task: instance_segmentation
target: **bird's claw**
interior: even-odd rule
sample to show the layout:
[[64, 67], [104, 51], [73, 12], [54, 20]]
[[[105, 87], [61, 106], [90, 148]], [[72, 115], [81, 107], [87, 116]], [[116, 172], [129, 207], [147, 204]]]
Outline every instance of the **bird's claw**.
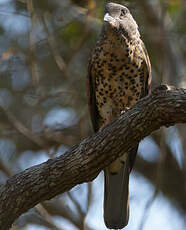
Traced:
[[125, 109], [121, 111], [120, 115], [124, 114], [126, 112], [131, 108], [127, 107]]

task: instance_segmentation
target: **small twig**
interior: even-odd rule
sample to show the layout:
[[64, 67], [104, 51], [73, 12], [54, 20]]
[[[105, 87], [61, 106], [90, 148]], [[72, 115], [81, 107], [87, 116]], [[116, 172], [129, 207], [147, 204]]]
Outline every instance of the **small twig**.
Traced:
[[142, 216], [141, 221], [139, 225], [139, 230], [143, 230], [145, 224], [148, 218], [150, 212], [150, 208], [151, 208], [154, 201], [158, 193], [158, 189], [156, 187], [153, 194], [153, 195], [147, 202], [144, 209], [143, 218]]
[[92, 184], [90, 181], [88, 184], [88, 194], [87, 207], [87, 214], [89, 210], [91, 205], [92, 199]]
[[54, 36], [49, 30], [46, 22], [47, 20], [47, 16], [50, 16], [46, 13], [44, 14], [38, 15], [38, 17], [41, 21], [43, 25], [45, 31], [47, 35], [48, 45], [49, 43], [50, 48], [55, 60], [57, 65], [61, 71], [64, 71], [66, 67], [66, 63], [65, 62], [60, 54], [59, 49], [56, 44], [56, 41]]
[[27, 0], [27, 8], [30, 13], [31, 21], [31, 28], [29, 34], [29, 41], [31, 61], [31, 68], [33, 84], [34, 84], [35, 88], [37, 88], [39, 83], [39, 77], [37, 69], [37, 65], [34, 58], [35, 44], [34, 28], [35, 20], [35, 15], [34, 11], [33, 2], [32, 0]]
[[36, 211], [42, 216], [43, 219], [44, 217], [45, 221], [46, 221], [50, 224], [53, 229], [54, 227], [54, 230], [63, 230], [63, 229], [58, 227], [54, 222], [53, 219], [46, 209], [44, 208], [42, 204], [39, 204], [35, 206]]
[[80, 205], [79, 204], [73, 196], [69, 190], [67, 193], [67, 195], [68, 195], [70, 199], [73, 203], [77, 209], [82, 219], [83, 220], [85, 216], [85, 214], [82, 210]]
[[[152, 45], [157, 48], [158, 51], [157, 54], [162, 61], [162, 54], [163, 56], [163, 63], [164, 67], [163, 71], [166, 67], [166, 71], [164, 71], [164, 74], [166, 74], [166, 78], [168, 79], [167, 83], [169, 84], [173, 84], [178, 86], [180, 82], [178, 82], [179, 77], [176, 77], [182, 74], [181, 73], [182, 68], [179, 68], [180, 63], [180, 58], [178, 58], [179, 53], [174, 51], [175, 42], [172, 42], [172, 40], [168, 30], [166, 28], [162, 19], [163, 18], [159, 18], [159, 13], [157, 9], [150, 4], [149, 5], [149, 1], [143, 0], [139, 1], [135, 1], [141, 9], [146, 12], [143, 17], [146, 17], [146, 22], [147, 28], [150, 32], [154, 31], [154, 33], [149, 33], [148, 36], [151, 41]], [[155, 32], [156, 36], [153, 36]], [[161, 50], [164, 52], [159, 52]], [[153, 24], [153, 29], [152, 27]]]
[[6, 115], [8, 119], [11, 123], [16, 129], [18, 131], [23, 135], [26, 137], [35, 144], [36, 144], [41, 148], [47, 149], [48, 143], [48, 142], [43, 139], [45, 138], [43, 138], [38, 135], [33, 134], [28, 128], [27, 128], [18, 120], [17, 119], [11, 112], [6, 109], [5, 110], [2, 106], [1, 109]]
[[165, 145], [165, 128], [162, 128], [161, 132], [160, 149], [159, 159], [156, 171], [156, 178], [155, 189], [153, 195], [147, 202], [145, 206], [143, 217], [142, 216], [141, 222], [139, 226], [139, 230], [143, 230], [145, 224], [148, 218], [148, 216], [150, 212], [150, 208], [151, 208], [154, 201], [158, 193], [162, 179], [163, 173], [163, 166], [167, 153]]
[[[86, 216], [88, 213], [91, 205], [92, 199], [92, 183], [90, 182], [87, 184], [88, 188], [88, 194], [87, 201]], [[86, 218], [84, 218], [83, 225], [84, 230], [91, 230], [91, 228], [87, 225], [86, 221], [85, 223]]]

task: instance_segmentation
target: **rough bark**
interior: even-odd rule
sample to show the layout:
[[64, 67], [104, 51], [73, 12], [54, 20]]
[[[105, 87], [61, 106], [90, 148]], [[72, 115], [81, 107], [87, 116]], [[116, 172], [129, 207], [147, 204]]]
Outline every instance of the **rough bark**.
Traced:
[[40, 202], [52, 198], [57, 195], [69, 190], [75, 185], [93, 180], [103, 168], [107, 166], [119, 156], [131, 150], [136, 144], [146, 136], [163, 126], [170, 126], [176, 123], [186, 123], [186, 90], [165, 86], [160, 86], [152, 92], [150, 96], [144, 98], [135, 104], [132, 109], [122, 115], [115, 121], [100, 132], [97, 133], [92, 136], [85, 139], [79, 144], [74, 146], [62, 156], [49, 160], [46, 162], [27, 169], [22, 172], [11, 177], [0, 189], [0, 229], [5, 230], [9, 229], [16, 218]]

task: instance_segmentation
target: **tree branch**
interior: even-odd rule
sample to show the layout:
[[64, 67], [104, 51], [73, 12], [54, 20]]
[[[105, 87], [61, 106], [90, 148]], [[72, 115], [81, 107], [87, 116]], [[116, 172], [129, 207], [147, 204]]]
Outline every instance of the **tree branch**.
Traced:
[[93, 180], [99, 173], [103, 169], [118, 157], [126, 152], [130, 152], [136, 144], [146, 136], [163, 126], [167, 127], [179, 123], [186, 123], [186, 90], [163, 85], [155, 89], [150, 96], [145, 97], [139, 101], [128, 111], [100, 132], [97, 133], [92, 136], [85, 139], [79, 144], [74, 146], [64, 154], [54, 159], [50, 159], [46, 162], [27, 169], [22, 172], [11, 177], [0, 190], [0, 222], [1, 230], [5, 230], [9, 229], [16, 218], [40, 202], [52, 198], [57, 195], [69, 190], [76, 185], [85, 182]]

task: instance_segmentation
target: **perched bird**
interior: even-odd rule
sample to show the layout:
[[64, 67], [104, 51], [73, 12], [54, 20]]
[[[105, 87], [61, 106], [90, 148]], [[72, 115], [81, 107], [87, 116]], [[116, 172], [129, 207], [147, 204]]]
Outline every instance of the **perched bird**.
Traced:
[[[135, 21], [127, 8], [119, 4], [113, 3], [107, 3], [105, 10], [104, 21], [100, 37], [92, 54], [89, 62], [88, 73], [88, 94], [89, 106], [93, 127], [95, 132], [101, 130], [109, 123], [117, 118], [121, 113], [126, 111], [134, 105], [136, 101], [148, 94], [150, 90], [151, 78], [151, 68], [149, 58], [147, 52], [139, 34], [138, 27]], [[128, 224], [129, 214], [129, 191], [128, 187], [129, 179], [129, 175], [134, 163], [138, 146], [134, 146], [133, 151], [125, 154], [112, 163], [111, 165], [104, 170], [105, 178], [104, 205], [104, 218], [106, 226], [111, 229], [120, 229]]]

